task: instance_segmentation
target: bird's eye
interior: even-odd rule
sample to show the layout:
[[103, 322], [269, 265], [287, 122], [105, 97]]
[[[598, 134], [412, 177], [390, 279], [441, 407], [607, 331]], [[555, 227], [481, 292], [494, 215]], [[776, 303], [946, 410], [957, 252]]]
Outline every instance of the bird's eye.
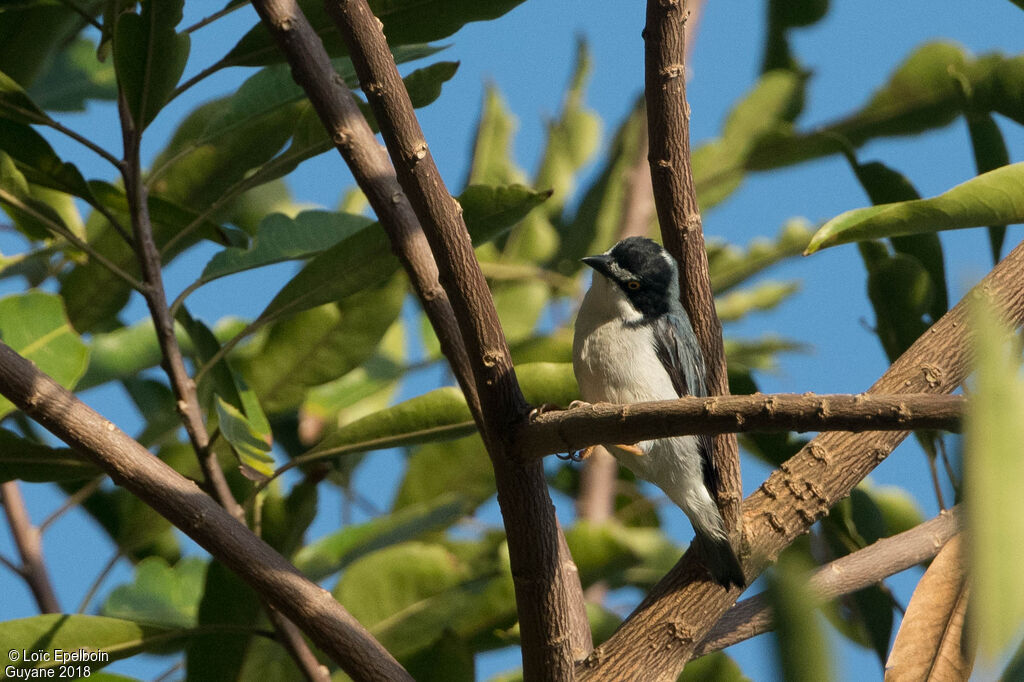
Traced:
[[636, 280], [631, 280], [627, 282], [627, 287], [631, 290], [637, 290], [641, 287], [640, 283]]

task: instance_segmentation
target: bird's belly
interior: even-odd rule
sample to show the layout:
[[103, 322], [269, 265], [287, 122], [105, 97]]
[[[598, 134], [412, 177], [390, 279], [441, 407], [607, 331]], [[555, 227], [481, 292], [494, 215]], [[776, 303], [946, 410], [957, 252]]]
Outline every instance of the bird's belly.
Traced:
[[588, 402], [607, 402], [621, 404], [677, 398], [670, 378], [656, 354], [651, 328], [644, 326], [631, 327], [614, 320], [598, 326], [575, 339], [574, 368], [583, 399]]

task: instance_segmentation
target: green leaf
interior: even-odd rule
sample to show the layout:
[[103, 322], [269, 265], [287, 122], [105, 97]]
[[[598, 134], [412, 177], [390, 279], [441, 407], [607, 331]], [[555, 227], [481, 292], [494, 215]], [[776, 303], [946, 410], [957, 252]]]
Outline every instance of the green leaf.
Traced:
[[397, 510], [429, 504], [448, 497], [449, 491], [456, 490], [461, 493], [466, 514], [471, 512], [496, 492], [492, 465], [480, 437], [473, 435], [446, 443], [432, 443], [418, 447], [409, 456], [405, 473], [397, 491], [394, 506]]
[[[993, 117], [986, 112], [968, 110], [965, 114], [977, 171], [980, 174], [1010, 164], [1009, 154], [1001, 132]], [[988, 227], [990, 244], [994, 263], [999, 262], [1006, 229], [1005, 224]]]
[[428, 501], [404, 507], [361, 524], [351, 525], [321, 538], [303, 547], [295, 554], [294, 561], [296, 567], [312, 580], [319, 581], [337, 572], [359, 558], [377, 550], [414, 539], [429, 533], [445, 530], [465, 515], [468, 509], [464, 495], [450, 490]]
[[419, 682], [475, 682], [474, 652], [467, 642], [449, 630], [444, 630], [439, 640], [410, 658], [404, 661], [404, 665], [412, 677]]
[[466, 184], [486, 184], [495, 185], [517, 183], [522, 184], [526, 182], [526, 175], [515, 163], [512, 157], [512, 142], [517, 123], [516, 119], [508, 110], [506, 102], [494, 84], [487, 84], [485, 88], [484, 102], [476, 130], [469, 174]]
[[991, 664], [998, 660], [1009, 645], [1014, 644], [1024, 618], [1024, 588], [1017, 570], [1024, 558], [1024, 501], [1016, 484], [1024, 474], [1024, 460], [1020, 456], [1020, 443], [1024, 441], [1024, 422], [1016, 417], [1024, 407], [1024, 382], [1020, 377], [1020, 342], [996, 315], [992, 303], [985, 301], [973, 311], [972, 327], [976, 329], [974, 348], [976, 375], [965, 425], [964, 463], [965, 498], [968, 522], [966, 555], [970, 557], [970, 581], [971, 616], [980, 654]]
[[[336, 301], [384, 280], [399, 268], [398, 259], [391, 253], [387, 236], [374, 224], [341, 241], [312, 259], [275, 297], [261, 314], [258, 320], [266, 322], [332, 301]], [[463, 216], [475, 244], [489, 241], [516, 222], [549, 196], [518, 185], [505, 187], [470, 186], [458, 198], [463, 210]]]
[[559, 252], [553, 263], [561, 274], [571, 275], [583, 268], [580, 259], [584, 256], [604, 251], [615, 239], [621, 229], [627, 192], [629, 187], [628, 178], [643, 153], [646, 136], [646, 111], [641, 97], [616, 133], [603, 168], [598, 176], [587, 189], [572, 220], [560, 226], [559, 233], [561, 240]]
[[135, 565], [135, 576], [133, 582], [118, 586], [109, 595], [101, 610], [104, 616], [123, 619], [145, 624], [174, 628], [190, 628], [196, 625], [199, 600], [205, 577], [207, 562], [197, 557], [184, 558], [172, 567], [161, 557], [149, 557]]
[[737, 663], [724, 652], [718, 651], [690, 661], [679, 678], [678, 682], [749, 682], [749, 678], [745, 676]]
[[50, 119], [32, 100], [20, 85], [11, 77], [0, 71], [0, 116], [16, 122], [25, 124], [40, 123], [47, 123]]
[[[369, 6], [382, 25], [390, 47], [428, 42], [444, 38], [454, 33], [466, 23], [497, 18], [519, 4], [524, 0], [427, 0], [423, 2], [393, 2], [389, 0], [372, 0]], [[222, 60], [223, 65], [259, 66], [283, 61], [283, 57], [263, 24], [257, 24], [242, 38]], [[314, 0], [301, 0], [299, 6], [321, 39], [331, 56], [345, 55], [347, 51], [322, 3]]]
[[783, 678], [795, 682], [825, 682], [832, 678], [828, 642], [820, 619], [817, 614], [819, 604], [810, 591], [808, 585], [808, 569], [801, 557], [784, 552], [772, 573], [767, 590], [768, 597], [773, 609], [777, 658]]
[[806, 220], [796, 218], [785, 222], [775, 239], [756, 238], [751, 241], [745, 251], [723, 242], [711, 242], [707, 247], [712, 286], [716, 294], [721, 295], [756, 274], [785, 259], [802, 254], [814, 232]]
[[147, 448], [155, 444], [164, 444], [176, 441], [182, 424], [176, 405], [176, 399], [168, 384], [156, 380], [133, 377], [129, 377], [121, 381], [123, 386], [142, 417], [146, 420], [146, 427], [135, 439]]
[[856, 241], [995, 224], [1024, 222], [1024, 162], [1003, 167], [975, 177], [934, 198], [858, 209], [844, 213], [826, 223], [813, 237], [806, 252], [813, 253], [823, 248]]
[[763, 74], [755, 86], [734, 108], [727, 119], [720, 137], [696, 148], [692, 156], [694, 179], [701, 208], [707, 210], [722, 201], [739, 187], [750, 157], [764, 139], [782, 134], [791, 128], [791, 124], [802, 108], [806, 76], [789, 70], [775, 70]]
[[203, 270], [199, 282], [206, 283], [228, 275], [288, 260], [304, 259], [324, 250], [372, 223], [370, 219], [363, 216], [325, 211], [305, 211], [292, 218], [276, 212], [266, 216], [260, 224], [256, 235], [248, 248], [230, 247], [214, 255]]
[[242, 471], [249, 478], [257, 480], [274, 475], [274, 459], [269, 453], [270, 449], [269, 434], [258, 432], [242, 412], [217, 395], [215, 403], [221, 435], [230, 443], [240, 460]]
[[661, 568], [670, 567], [678, 560], [681, 552], [660, 530], [651, 528], [628, 528], [616, 522], [597, 523], [581, 520], [566, 531], [566, 539], [579, 569], [581, 582], [585, 587], [604, 580], [613, 588], [631, 584], [631, 580], [645, 574], [652, 574]]
[[246, 653], [261, 610], [259, 596], [243, 581], [217, 561], [211, 561], [208, 565], [205, 582], [202, 587], [202, 599], [199, 605], [198, 620], [200, 627], [226, 626], [225, 631], [194, 638], [186, 649], [186, 679], [235, 680], [243, 664]]
[[[44, 650], [52, 652], [59, 649], [69, 652], [85, 648], [91, 651], [103, 651], [110, 657], [105, 661], [89, 662], [92, 669], [98, 669], [112, 662], [143, 652], [162, 649], [168, 645], [186, 639], [190, 633], [181, 630], [145, 625], [128, 620], [86, 615], [45, 614], [37, 616], [0, 622], [0, 639], [8, 650], [24, 650], [29, 651]], [[46, 669], [55, 669], [60, 665], [51, 654], [50, 660], [33, 663], [20, 662], [12, 667], [19, 669], [33, 668]]]
[[[12, 295], [0, 299], [0, 339], [18, 353], [32, 361], [38, 368], [66, 388], [72, 388], [85, 371], [88, 361], [88, 349], [68, 323], [60, 297], [37, 291], [32, 291], [24, 294]], [[5, 398], [0, 398], [0, 416], [8, 414], [16, 408]]]
[[1020, 123], [1024, 120], [1024, 57], [1007, 57], [997, 54], [975, 58], [965, 53], [959, 45], [935, 41], [921, 46], [898, 67], [887, 82], [864, 107], [834, 124], [816, 127], [813, 131], [795, 133], [782, 129], [760, 141], [747, 160], [746, 167], [751, 170], [766, 170], [840, 152], [837, 137], [846, 140], [856, 148], [876, 137], [911, 135], [950, 124], [963, 111], [961, 88], [952, 75], [958, 73], [971, 89], [977, 110], [998, 112]]
[[[160, 362], [161, 354], [152, 320], [147, 318], [133, 325], [119, 328], [106, 333], [93, 334], [89, 347], [89, 363], [88, 368], [78, 385], [81, 389], [90, 388], [117, 379], [130, 378], [147, 368], [155, 366]], [[185, 353], [191, 352], [191, 341], [180, 326], [175, 326], [177, 340]]]
[[5, 429], [0, 429], [0, 483], [17, 479], [28, 482], [44, 482], [70, 480], [86, 480], [94, 478], [102, 472], [94, 465], [68, 448], [53, 448], [27, 440]]
[[77, 168], [72, 164], [61, 160], [44, 137], [29, 126], [6, 120], [0, 119], [0, 148], [13, 158], [28, 181], [34, 184], [64, 192], [83, 199], [95, 206], [97, 202], [90, 188]]
[[181, 21], [183, 0], [143, 0], [141, 14], [125, 13], [118, 16], [114, 33], [113, 56], [119, 82], [136, 126], [141, 131], [149, 124], [170, 98], [184, 69], [189, 54], [190, 40], [188, 34], [175, 32], [174, 28]]
[[385, 333], [399, 315], [406, 290], [404, 278], [395, 277], [387, 284], [363, 290], [349, 296], [339, 303], [317, 307], [276, 323], [270, 329], [258, 351], [238, 363], [247, 382], [261, 398], [267, 412], [277, 413], [294, 407], [301, 403], [307, 390], [342, 376], [368, 360], [377, 349]]
[[0, 24], [0, 69], [17, 82], [25, 84], [31, 83], [57, 46], [64, 44], [81, 31], [81, 20], [78, 13], [59, 3], [47, 4], [39, 3], [29, 6], [5, 8], [3, 20]]
[[788, 32], [791, 28], [808, 26], [821, 20], [827, 12], [829, 5], [829, 0], [771, 0], [769, 4], [767, 34], [762, 65], [762, 73], [776, 69], [790, 69], [795, 71], [799, 69], [798, 63], [791, 55]]
[[96, 45], [89, 39], [79, 37], [58, 53], [46, 71], [34, 81], [28, 91], [40, 108], [52, 111], [85, 111], [88, 100], [115, 100], [117, 95], [116, 77], [113, 65], [109, 61], [101, 62], [97, 57]]
[[799, 283], [788, 282], [763, 281], [749, 288], [731, 293], [716, 300], [716, 308], [719, 318], [723, 321], [732, 321], [739, 320], [751, 312], [772, 310], [800, 289]]

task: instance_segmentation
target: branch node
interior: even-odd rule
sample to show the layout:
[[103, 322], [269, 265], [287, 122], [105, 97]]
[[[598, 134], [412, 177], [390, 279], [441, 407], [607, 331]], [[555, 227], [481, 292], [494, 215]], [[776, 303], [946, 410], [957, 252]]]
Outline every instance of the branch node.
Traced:
[[340, 127], [335, 130], [332, 135], [332, 141], [337, 147], [348, 148], [352, 143], [352, 139], [351, 130], [346, 127]]
[[659, 70], [659, 75], [662, 76], [663, 80], [668, 81], [680, 77], [685, 73], [685, 67], [681, 64], [670, 64]]
[[830, 454], [827, 448], [819, 443], [813, 441], [808, 448], [809, 453], [813, 459], [827, 465], [831, 464], [831, 459]]
[[669, 628], [669, 635], [672, 639], [677, 640], [685, 644], [690, 644], [695, 640], [693, 629], [682, 621], [673, 621], [668, 624]]
[[763, 514], [769, 525], [776, 533], [785, 534], [786, 530], [785, 526], [778, 514], [773, 511], [767, 511]]
[[926, 363], [921, 366], [924, 376], [924, 378], [930, 388], [936, 388], [941, 385], [944, 372], [941, 367], [931, 364]]

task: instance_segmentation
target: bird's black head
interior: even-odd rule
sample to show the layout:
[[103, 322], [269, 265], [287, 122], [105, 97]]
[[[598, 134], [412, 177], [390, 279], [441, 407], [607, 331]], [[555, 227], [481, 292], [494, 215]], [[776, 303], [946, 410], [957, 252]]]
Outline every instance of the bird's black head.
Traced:
[[655, 317], [668, 312], [672, 301], [677, 301], [679, 294], [677, 265], [669, 253], [654, 241], [643, 237], [630, 237], [621, 241], [603, 255], [585, 257], [582, 261], [618, 286], [636, 309], [645, 317]]

